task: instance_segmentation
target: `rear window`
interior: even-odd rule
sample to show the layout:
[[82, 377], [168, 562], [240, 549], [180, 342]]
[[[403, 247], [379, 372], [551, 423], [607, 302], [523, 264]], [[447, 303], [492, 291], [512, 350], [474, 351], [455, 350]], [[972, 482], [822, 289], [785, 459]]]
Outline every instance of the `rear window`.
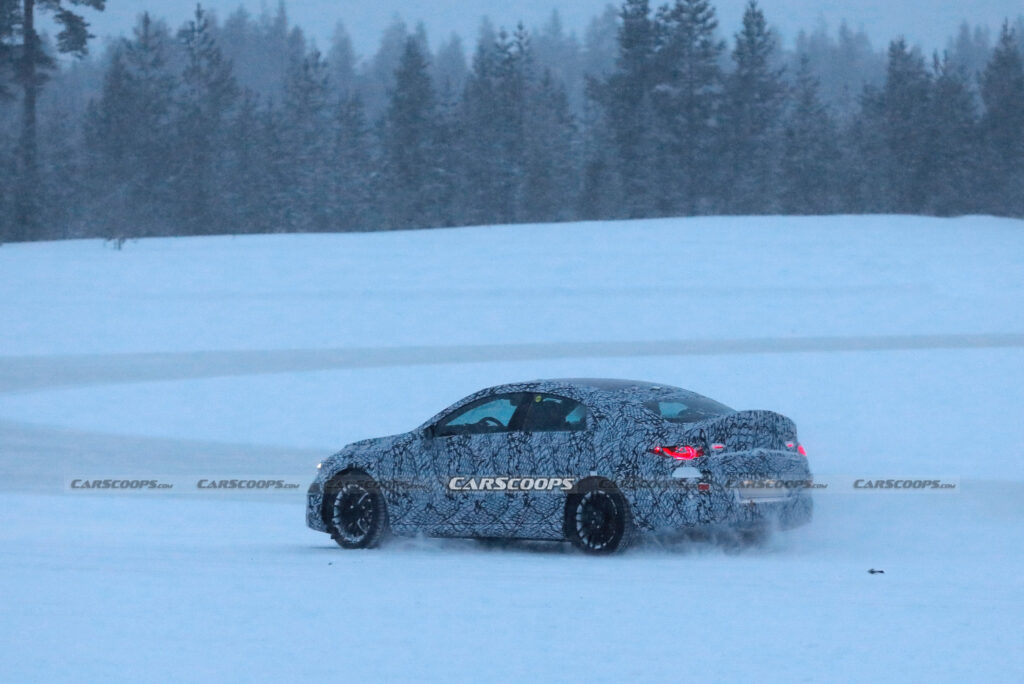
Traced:
[[691, 423], [735, 412], [731, 408], [705, 397], [694, 396], [692, 397], [678, 397], [657, 399], [644, 402], [643, 406], [665, 420], [675, 423]]

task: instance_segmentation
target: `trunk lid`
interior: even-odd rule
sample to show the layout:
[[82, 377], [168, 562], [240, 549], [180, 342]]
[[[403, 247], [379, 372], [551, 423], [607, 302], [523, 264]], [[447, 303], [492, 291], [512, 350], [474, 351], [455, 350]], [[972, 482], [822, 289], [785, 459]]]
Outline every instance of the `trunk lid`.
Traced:
[[[767, 410], [738, 411], [703, 423], [698, 430], [698, 434], [706, 441], [704, 453], [749, 451], [755, 449], [791, 450], [795, 452], [797, 441], [797, 431], [795, 423], [786, 416]], [[714, 449], [712, 445], [723, 445], [725, 449]]]

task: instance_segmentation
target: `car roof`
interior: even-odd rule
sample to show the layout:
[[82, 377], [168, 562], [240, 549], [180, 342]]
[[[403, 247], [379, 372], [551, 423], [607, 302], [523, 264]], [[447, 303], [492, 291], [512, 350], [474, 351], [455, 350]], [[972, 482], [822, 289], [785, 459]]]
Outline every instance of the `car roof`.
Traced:
[[535, 381], [539, 385], [563, 384], [607, 392], [617, 392], [626, 390], [649, 389], [647, 390], [670, 389], [675, 390], [679, 388], [661, 383], [623, 379], [603, 378], [561, 378]]
[[524, 392], [549, 393], [562, 394], [577, 401], [594, 402], [606, 405], [646, 400], [658, 396], [701, 396], [689, 390], [666, 384], [624, 379], [598, 378], [555, 378], [503, 384], [485, 388], [449, 406], [428, 420], [424, 425], [433, 424], [447, 414], [472, 402], [497, 394]]
[[591, 399], [603, 398], [609, 400], [619, 400], [627, 397], [652, 396], [671, 394], [693, 394], [690, 391], [666, 384], [623, 379], [599, 378], [553, 378], [501, 385], [481, 391], [488, 393], [516, 391], [539, 392], [562, 392], [577, 398], [587, 397]]

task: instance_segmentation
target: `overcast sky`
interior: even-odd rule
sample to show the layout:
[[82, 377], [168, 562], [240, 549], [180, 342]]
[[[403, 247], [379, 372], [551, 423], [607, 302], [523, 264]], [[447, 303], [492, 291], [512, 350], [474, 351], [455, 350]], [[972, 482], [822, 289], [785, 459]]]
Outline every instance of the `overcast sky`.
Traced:
[[[287, 4], [291, 19], [326, 49], [335, 23], [341, 19], [349, 30], [357, 50], [363, 57], [375, 51], [383, 28], [398, 14], [410, 25], [423, 20], [433, 45], [454, 30], [472, 45], [482, 16], [488, 15], [496, 25], [512, 26], [521, 19], [530, 28], [544, 23], [554, 8], [558, 8], [567, 29], [582, 34], [587, 22], [609, 3], [599, 0], [431, 0], [427, 2], [408, 0], [293, 0]], [[853, 28], [864, 27], [878, 48], [900, 33], [927, 50], [944, 47], [946, 38], [954, 33], [962, 21], [998, 27], [1004, 18], [1024, 14], [1024, 2], [1017, 0], [761, 0], [769, 23], [781, 29], [788, 45], [800, 28], [810, 29], [823, 20], [833, 29], [845, 18]], [[86, 11], [96, 36], [128, 34], [138, 14], [145, 10], [169, 20], [174, 28], [186, 19], [194, 5], [190, 2], [159, 0], [108, 0], [105, 13]], [[746, 0], [717, 0], [714, 4], [718, 8], [722, 32], [730, 36], [737, 30]], [[262, 6], [276, 7], [278, 0], [204, 0], [203, 6], [216, 11], [222, 18], [241, 5], [258, 14]], [[652, 5], [661, 5], [661, 0], [652, 0]]]

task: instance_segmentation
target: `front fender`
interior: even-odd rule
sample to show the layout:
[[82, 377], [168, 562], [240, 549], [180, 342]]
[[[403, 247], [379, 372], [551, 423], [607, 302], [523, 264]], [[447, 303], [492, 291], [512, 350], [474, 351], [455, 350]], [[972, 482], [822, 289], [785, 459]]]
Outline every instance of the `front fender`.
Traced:
[[379, 481], [385, 474], [380, 471], [384, 453], [392, 453], [405, 440], [411, 439], [410, 432], [399, 435], [360, 441], [348, 445], [322, 462], [314, 479], [307, 492], [306, 513], [306, 525], [312, 529], [324, 532], [328, 531], [322, 515], [325, 491], [327, 484], [340, 475], [352, 471], [360, 471]]

